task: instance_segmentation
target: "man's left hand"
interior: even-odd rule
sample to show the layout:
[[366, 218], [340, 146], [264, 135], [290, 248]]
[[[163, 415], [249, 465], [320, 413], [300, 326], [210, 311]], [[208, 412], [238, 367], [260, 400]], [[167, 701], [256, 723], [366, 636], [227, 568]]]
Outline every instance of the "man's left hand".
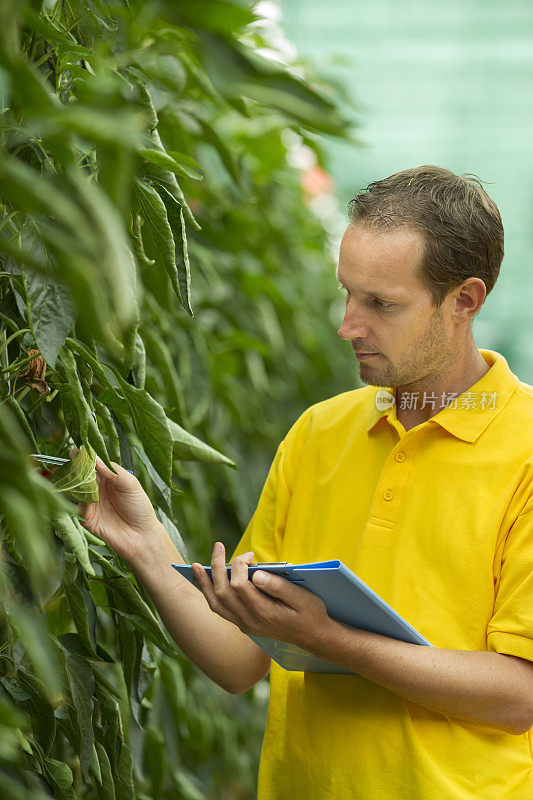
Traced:
[[245, 634], [281, 640], [308, 649], [320, 634], [322, 627], [330, 621], [325, 604], [319, 597], [281, 577], [259, 570], [254, 573], [251, 581], [248, 577], [248, 567], [252, 562], [253, 552], [236, 557], [231, 563], [231, 577], [229, 581], [225, 561], [225, 550], [222, 543], [217, 542], [214, 547], [211, 562], [212, 583], [202, 566], [197, 563], [192, 565], [198, 588], [202, 591], [212, 611], [235, 624]]

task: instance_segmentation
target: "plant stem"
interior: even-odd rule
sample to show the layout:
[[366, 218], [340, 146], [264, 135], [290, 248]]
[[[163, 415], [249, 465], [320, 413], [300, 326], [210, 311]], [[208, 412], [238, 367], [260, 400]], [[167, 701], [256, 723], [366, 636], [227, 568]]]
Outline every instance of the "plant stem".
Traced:
[[30, 390], [31, 387], [27, 386], [25, 386], [20, 392], [16, 398], [20, 406], [20, 402], [26, 395]]
[[7, 373], [20, 368], [31, 362], [33, 360], [40, 355], [40, 351], [37, 351], [35, 354], [19, 362], [14, 362], [6, 368], [0, 370], [0, 374]]
[[7, 348], [11, 341], [18, 337], [20, 335], [31, 331], [30, 330], [29, 328], [24, 328], [26, 329], [21, 329], [17, 331], [8, 338], [5, 342], [0, 349], [0, 353], [2, 353]]

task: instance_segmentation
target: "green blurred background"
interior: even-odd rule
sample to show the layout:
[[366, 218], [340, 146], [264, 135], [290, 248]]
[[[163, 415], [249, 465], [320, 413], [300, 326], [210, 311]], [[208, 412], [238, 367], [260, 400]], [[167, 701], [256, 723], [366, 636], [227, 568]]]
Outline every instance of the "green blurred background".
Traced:
[[[280, 24], [290, 44], [328, 81], [342, 84], [359, 124], [360, 147], [337, 141], [325, 147], [343, 210], [356, 191], [371, 181], [419, 164], [430, 163], [479, 176], [500, 210], [505, 230], [506, 253], [498, 282], [476, 320], [474, 330], [478, 346], [501, 351], [522, 380], [533, 384], [533, 350], [531, 343], [533, 284], [530, 255], [533, 244], [533, 192], [532, 188], [533, 160], [533, 5], [525, 0], [451, 0], [446, 3], [423, 0], [376, 0], [372, 3], [348, 3], [343, 0], [282, 0]], [[267, 3], [274, 16], [278, 7]]]

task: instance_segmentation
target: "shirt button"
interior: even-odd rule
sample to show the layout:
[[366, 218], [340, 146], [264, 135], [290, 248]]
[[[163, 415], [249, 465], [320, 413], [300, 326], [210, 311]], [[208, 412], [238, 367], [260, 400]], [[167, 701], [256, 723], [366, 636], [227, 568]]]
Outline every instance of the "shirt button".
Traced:
[[393, 492], [390, 490], [386, 490], [383, 495], [384, 499], [387, 501], [389, 501], [393, 499]]
[[406, 458], [405, 453], [401, 452], [398, 452], [395, 456], [396, 461], [402, 463], [400, 462], [404, 462]]

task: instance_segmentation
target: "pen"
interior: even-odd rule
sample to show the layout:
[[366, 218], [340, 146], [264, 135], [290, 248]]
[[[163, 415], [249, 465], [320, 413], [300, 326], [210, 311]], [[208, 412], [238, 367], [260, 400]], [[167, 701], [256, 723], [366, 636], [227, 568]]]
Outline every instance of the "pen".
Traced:
[[[53, 465], [59, 465], [67, 463], [71, 460], [67, 458], [36, 454], [30, 454], [30, 457], [43, 463]], [[131, 474], [134, 474], [132, 470], [125, 470]]]

